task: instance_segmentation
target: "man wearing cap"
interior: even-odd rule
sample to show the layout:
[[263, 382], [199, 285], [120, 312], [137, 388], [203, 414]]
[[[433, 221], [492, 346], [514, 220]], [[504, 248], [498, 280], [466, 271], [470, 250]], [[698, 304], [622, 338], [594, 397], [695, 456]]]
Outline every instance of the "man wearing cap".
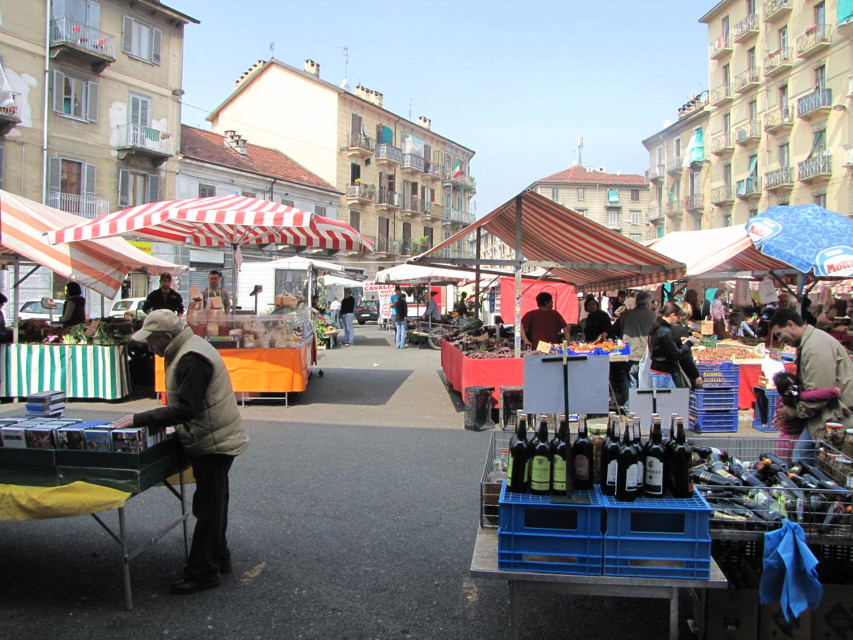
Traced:
[[188, 562], [181, 579], [171, 584], [171, 594], [188, 594], [218, 586], [221, 581], [221, 574], [231, 573], [231, 557], [226, 538], [229, 495], [229, 471], [235, 457], [247, 449], [248, 442], [226, 367], [220, 355], [208, 342], [197, 336], [171, 310], [154, 310], [146, 318], [141, 329], [131, 336], [132, 340], [146, 343], [151, 352], [165, 359], [167, 406], [123, 417], [115, 423], [116, 428], [139, 427], [145, 426], [155, 432], [169, 426], [175, 426], [177, 438], [190, 459], [196, 482], [192, 511], [197, 520]]
[[179, 315], [183, 315], [184, 307], [182, 297], [179, 293], [171, 288], [172, 282], [172, 276], [168, 273], [163, 273], [160, 277], [160, 287], [149, 294], [143, 304], [142, 310], [147, 314], [154, 310], [163, 309], [167, 309], [172, 311]]

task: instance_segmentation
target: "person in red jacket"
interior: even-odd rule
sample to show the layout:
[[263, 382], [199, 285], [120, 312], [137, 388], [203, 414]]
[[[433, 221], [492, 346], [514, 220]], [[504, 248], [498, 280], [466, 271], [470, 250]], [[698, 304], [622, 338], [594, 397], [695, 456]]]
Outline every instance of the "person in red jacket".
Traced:
[[539, 342], [558, 343], [562, 341], [563, 331], [567, 324], [559, 312], [553, 309], [553, 299], [550, 293], [540, 292], [536, 297], [537, 309], [529, 311], [521, 318], [521, 335], [523, 343], [535, 349]]

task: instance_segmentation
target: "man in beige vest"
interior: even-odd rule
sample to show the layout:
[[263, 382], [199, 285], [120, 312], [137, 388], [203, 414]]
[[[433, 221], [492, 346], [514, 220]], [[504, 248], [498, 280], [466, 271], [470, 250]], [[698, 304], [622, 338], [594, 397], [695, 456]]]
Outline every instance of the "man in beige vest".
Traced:
[[168, 426], [175, 426], [177, 438], [190, 459], [197, 486], [193, 498], [193, 514], [197, 520], [188, 562], [184, 570], [184, 577], [171, 585], [170, 592], [174, 594], [188, 594], [218, 586], [221, 581], [221, 574], [231, 573], [231, 557], [226, 538], [229, 492], [229, 471], [235, 457], [248, 447], [248, 437], [241, 424], [241, 418], [228, 373], [221, 356], [208, 342], [197, 336], [171, 310], [154, 310], [147, 316], [141, 329], [131, 336], [132, 340], [146, 343], [150, 351], [165, 359], [167, 406], [123, 417], [114, 424], [118, 428], [145, 426], [156, 432]]

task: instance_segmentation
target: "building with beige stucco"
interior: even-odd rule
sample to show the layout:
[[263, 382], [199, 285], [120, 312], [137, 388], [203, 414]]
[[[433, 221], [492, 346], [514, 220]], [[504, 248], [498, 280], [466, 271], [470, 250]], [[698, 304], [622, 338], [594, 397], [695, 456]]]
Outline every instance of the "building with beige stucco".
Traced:
[[[473, 151], [433, 131], [430, 120], [421, 116], [416, 123], [383, 108], [383, 94], [358, 85], [353, 93], [320, 78], [320, 65], [308, 59], [301, 70], [274, 58], [256, 63], [235, 82], [234, 92], [208, 117], [214, 132], [225, 135], [228, 130], [264, 146], [278, 149], [341, 191], [339, 216], [374, 242], [375, 251], [367, 258], [376, 261], [379, 268], [437, 244], [474, 220], [472, 199], [477, 186], [469, 171]], [[457, 247], [445, 250], [446, 257], [469, 256], [468, 244], [461, 240]]]

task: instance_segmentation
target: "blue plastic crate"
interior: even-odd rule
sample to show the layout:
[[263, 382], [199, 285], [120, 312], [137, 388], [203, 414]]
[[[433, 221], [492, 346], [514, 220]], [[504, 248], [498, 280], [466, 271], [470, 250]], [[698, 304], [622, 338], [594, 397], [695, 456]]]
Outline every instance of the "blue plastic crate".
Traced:
[[594, 490], [575, 491], [577, 495], [589, 500], [589, 504], [572, 504], [552, 502], [551, 496], [510, 492], [504, 480], [499, 501], [499, 532], [504, 533], [574, 535], [590, 536], [601, 535], [601, 516], [603, 509], [600, 494]]
[[739, 419], [738, 413], [737, 409], [726, 411], [702, 411], [694, 412], [691, 408], [688, 421], [688, 428], [692, 431], [699, 433], [730, 432], [737, 432]]
[[603, 569], [604, 575], [636, 576], [641, 577], [706, 578], [710, 576], [710, 561], [711, 543], [709, 531], [710, 506], [697, 491], [692, 498], [676, 499], [669, 496], [659, 499], [641, 497], [630, 503], [618, 501], [613, 496], [603, 496], [606, 516]]
[[602, 575], [602, 551], [603, 539], [600, 534], [596, 536], [554, 535], [544, 534], [540, 535], [499, 532], [498, 547], [498, 568], [503, 570], [584, 575]]
[[691, 411], [724, 410], [738, 410], [738, 389], [734, 388], [730, 389], [726, 388], [715, 388], [713, 389], [698, 389], [690, 391], [689, 400], [689, 407]]
[[774, 389], [767, 389], [763, 387], [754, 387], [753, 389], [756, 399], [753, 406], [754, 412], [753, 428], [762, 432], [771, 433], [777, 431], [771, 427], [775, 415], [776, 403], [780, 394]]
[[739, 372], [738, 365], [730, 361], [696, 361], [697, 368], [704, 381], [704, 388], [737, 388], [739, 383]]

